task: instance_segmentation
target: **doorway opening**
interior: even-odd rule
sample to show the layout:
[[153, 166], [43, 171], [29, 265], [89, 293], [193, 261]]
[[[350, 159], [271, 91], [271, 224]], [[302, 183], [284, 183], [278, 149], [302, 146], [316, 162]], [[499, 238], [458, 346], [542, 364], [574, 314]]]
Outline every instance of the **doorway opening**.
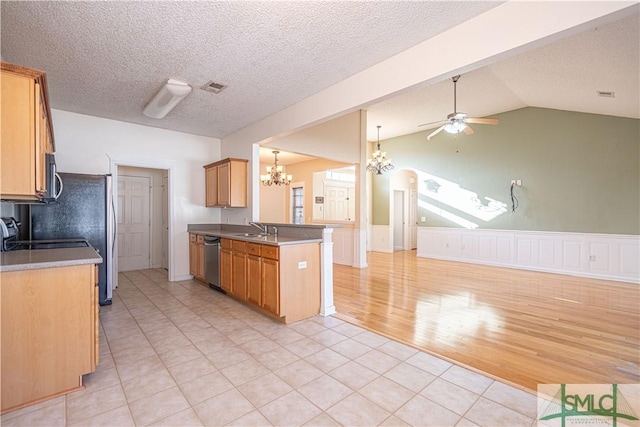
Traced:
[[117, 170], [117, 180], [116, 219], [117, 223], [116, 248], [117, 272], [153, 268], [169, 268], [169, 237], [168, 170], [118, 165]]
[[397, 171], [391, 178], [390, 185], [389, 210], [393, 251], [417, 249], [417, 173], [412, 170], [404, 169]]

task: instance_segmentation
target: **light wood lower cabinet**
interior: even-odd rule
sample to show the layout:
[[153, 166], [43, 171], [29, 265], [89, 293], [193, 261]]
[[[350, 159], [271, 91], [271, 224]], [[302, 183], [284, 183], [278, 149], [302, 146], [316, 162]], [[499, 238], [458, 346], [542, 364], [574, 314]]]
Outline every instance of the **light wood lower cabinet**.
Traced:
[[232, 278], [233, 265], [232, 260], [232, 241], [228, 239], [221, 239], [220, 267], [220, 283], [221, 287], [225, 292], [229, 293], [231, 292]]
[[228, 239], [221, 239], [221, 287], [235, 297], [277, 317], [286, 324], [318, 314], [320, 307], [320, 260], [319, 243], [279, 246], [250, 243]]
[[246, 300], [247, 296], [247, 255], [245, 251], [245, 242], [232, 240], [232, 270], [231, 293], [235, 296], [242, 300]]
[[260, 245], [249, 243], [246, 245], [247, 255], [247, 301], [255, 305], [261, 305], [262, 270], [260, 252]]
[[280, 301], [279, 278], [279, 264], [277, 260], [265, 258], [262, 258], [261, 262], [262, 272], [262, 308], [274, 314], [279, 315], [280, 313]]
[[99, 347], [99, 314], [96, 266], [91, 264], [64, 267], [4, 272], [0, 274], [2, 300], [1, 305], [1, 401], [2, 413], [73, 391], [82, 387], [82, 375], [94, 372], [98, 361]]
[[206, 284], [205, 275], [205, 263], [204, 240], [204, 236], [191, 233], [189, 235], [189, 258], [190, 274], [193, 275], [196, 280]]

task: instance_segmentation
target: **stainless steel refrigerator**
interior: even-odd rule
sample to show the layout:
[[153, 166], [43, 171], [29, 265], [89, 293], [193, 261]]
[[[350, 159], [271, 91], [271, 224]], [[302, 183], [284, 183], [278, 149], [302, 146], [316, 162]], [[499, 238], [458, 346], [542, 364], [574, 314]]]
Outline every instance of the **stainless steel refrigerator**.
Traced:
[[96, 175], [59, 173], [63, 186], [61, 195], [55, 202], [39, 205], [30, 205], [30, 240], [86, 239], [99, 253], [104, 261], [99, 266], [99, 299], [100, 305], [111, 305], [114, 279], [113, 258], [115, 234], [115, 222], [114, 203], [112, 195], [112, 175]]

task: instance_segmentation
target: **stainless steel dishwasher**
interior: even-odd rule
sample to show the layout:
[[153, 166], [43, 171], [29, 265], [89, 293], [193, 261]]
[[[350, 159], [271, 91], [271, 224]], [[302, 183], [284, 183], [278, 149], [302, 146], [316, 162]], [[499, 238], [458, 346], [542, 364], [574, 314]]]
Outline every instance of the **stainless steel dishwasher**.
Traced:
[[205, 236], [204, 244], [205, 256], [205, 279], [211, 288], [219, 291], [224, 292], [220, 285], [220, 239], [217, 237]]

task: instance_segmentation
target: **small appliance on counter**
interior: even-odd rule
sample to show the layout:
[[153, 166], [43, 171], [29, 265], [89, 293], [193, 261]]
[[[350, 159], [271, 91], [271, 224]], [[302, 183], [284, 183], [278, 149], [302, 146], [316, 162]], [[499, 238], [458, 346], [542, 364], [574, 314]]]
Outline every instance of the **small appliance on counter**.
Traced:
[[21, 222], [17, 221], [14, 217], [2, 217], [0, 221], [0, 251], [6, 251], [14, 249], [16, 245], [20, 234], [20, 230]]

